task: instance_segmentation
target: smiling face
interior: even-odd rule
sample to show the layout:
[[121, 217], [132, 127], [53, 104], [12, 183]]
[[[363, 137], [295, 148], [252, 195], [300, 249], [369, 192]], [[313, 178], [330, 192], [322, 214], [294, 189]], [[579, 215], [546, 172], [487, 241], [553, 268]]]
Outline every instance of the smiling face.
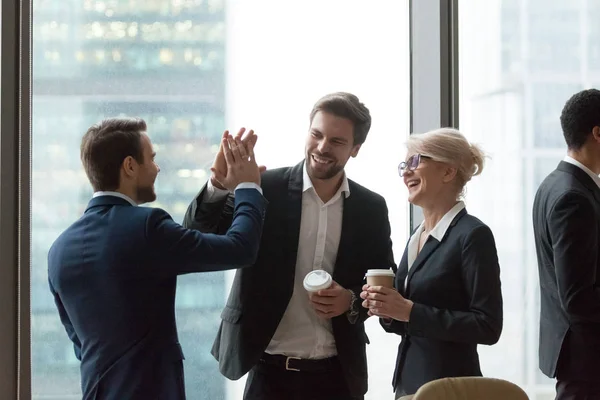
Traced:
[[313, 179], [328, 180], [339, 176], [342, 172], [349, 158], [357, 155], [361, 145], [354, 145], [354, 124], [348, 119], [336, 116], [326, 112], [319, 111], [315, 114], [311, 124], [306, 144], [306, 163], [308, 175]]
[[413, 204], [426, 208], [437, 201], [438, 199], [445, 198], [450, 195], [455, 196], [456, 186], [453, 181], [456, 176], [456, 169], [443, 163], [434, 160], [429, 157], [417, 154], [409, 154], [405, 162], [407, 167], [403, 170], [403, 180], [409, 192], [408, 201]]

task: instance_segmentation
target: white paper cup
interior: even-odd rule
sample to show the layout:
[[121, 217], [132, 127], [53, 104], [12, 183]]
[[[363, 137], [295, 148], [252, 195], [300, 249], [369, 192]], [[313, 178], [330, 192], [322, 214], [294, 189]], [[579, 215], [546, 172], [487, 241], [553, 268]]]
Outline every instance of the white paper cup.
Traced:
[[303, 285], [305, 289], [309, 292], [316, 292], [320, 290], [326, 289], [330, 287], [333, 281], [331, 275], [327, 271], [321, 270], [313, 270], [306, 275], [303, 281]]

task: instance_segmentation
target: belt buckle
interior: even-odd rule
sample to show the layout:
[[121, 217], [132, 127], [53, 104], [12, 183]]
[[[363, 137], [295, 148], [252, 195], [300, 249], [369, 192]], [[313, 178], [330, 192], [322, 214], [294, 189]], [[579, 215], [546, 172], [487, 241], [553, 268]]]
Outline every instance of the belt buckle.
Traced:
[[295, 371], [300, 372], [300, 369], [292, 368], [289, 365], [290, 359], [302, 360], [301, 359], [300, 357], [292, 357], [288, 356], [287, 358], [286, 356], [285, 368], [286, 370], [291, 371]]

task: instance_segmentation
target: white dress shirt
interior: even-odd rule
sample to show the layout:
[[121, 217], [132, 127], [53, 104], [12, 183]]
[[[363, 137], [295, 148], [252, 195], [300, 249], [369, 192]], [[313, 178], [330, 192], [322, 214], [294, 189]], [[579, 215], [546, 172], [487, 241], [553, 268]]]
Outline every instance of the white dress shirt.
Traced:
[[138, 206], [137, 205], [131, 198], [124, 194], [119, 192], [113, 191], [96, 191], [98, 192], [94, 192], [93, 197], [94, 198], [101, 196], [111, 196], [118, 197], [127, 201], [134, 206]]
[[[319, 198], [306, 171], [306, 165], [304, 165], [301, 219], [293, 294], [280, 323], [266, 350], [267, 353], [310, 359], [317, 359], [335, 356], [337, 351], [330, 320], [318, 317], [310, 302], [307, 291], [303, 288], [303, 279], [311, 270], [322, 269], [333, 275], [342, 228], [343, 202], [342, 194], [347, 198], [350, 194], [348, 181], [345, 175], [342, 184], [336, 194], [326, 203]], [[227, 191], [214, 188], [209, 181], [202, 201], [217, 201], [227, 195]]]
[[569, 156], [565, 156], [564, 161], [578, 167], [588, 174], [594, 181], [600, 188], [600, 177], [583, 164]]
[[[460, 201], [444, 215], [436, 225], [428, 234], [424, 242], [426, 242], [430, 236], [441, 242], [441, 241], [453, 220], [465, 207], [464, 202]], [[408, 269], [410, 272], [410, 269], [414, 263], [419, 253], [419, 240], [424, 228], [424, 222], [422, 222], [411, 237], [408, 244], [408, 256], [407, 254]], [[408, 281], [408, 273], [405, 282], [405, 289]]]

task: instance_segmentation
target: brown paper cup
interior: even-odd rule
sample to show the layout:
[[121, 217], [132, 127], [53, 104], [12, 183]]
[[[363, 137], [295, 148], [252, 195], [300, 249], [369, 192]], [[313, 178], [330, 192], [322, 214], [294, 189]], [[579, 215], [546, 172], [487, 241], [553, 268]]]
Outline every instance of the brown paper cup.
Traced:
[[366, 277], [367, 283], [368, 285], [373, 286], [381, 286], [394, 289], [393, 288], [394, 280], [394, 276], [368, 276]]

